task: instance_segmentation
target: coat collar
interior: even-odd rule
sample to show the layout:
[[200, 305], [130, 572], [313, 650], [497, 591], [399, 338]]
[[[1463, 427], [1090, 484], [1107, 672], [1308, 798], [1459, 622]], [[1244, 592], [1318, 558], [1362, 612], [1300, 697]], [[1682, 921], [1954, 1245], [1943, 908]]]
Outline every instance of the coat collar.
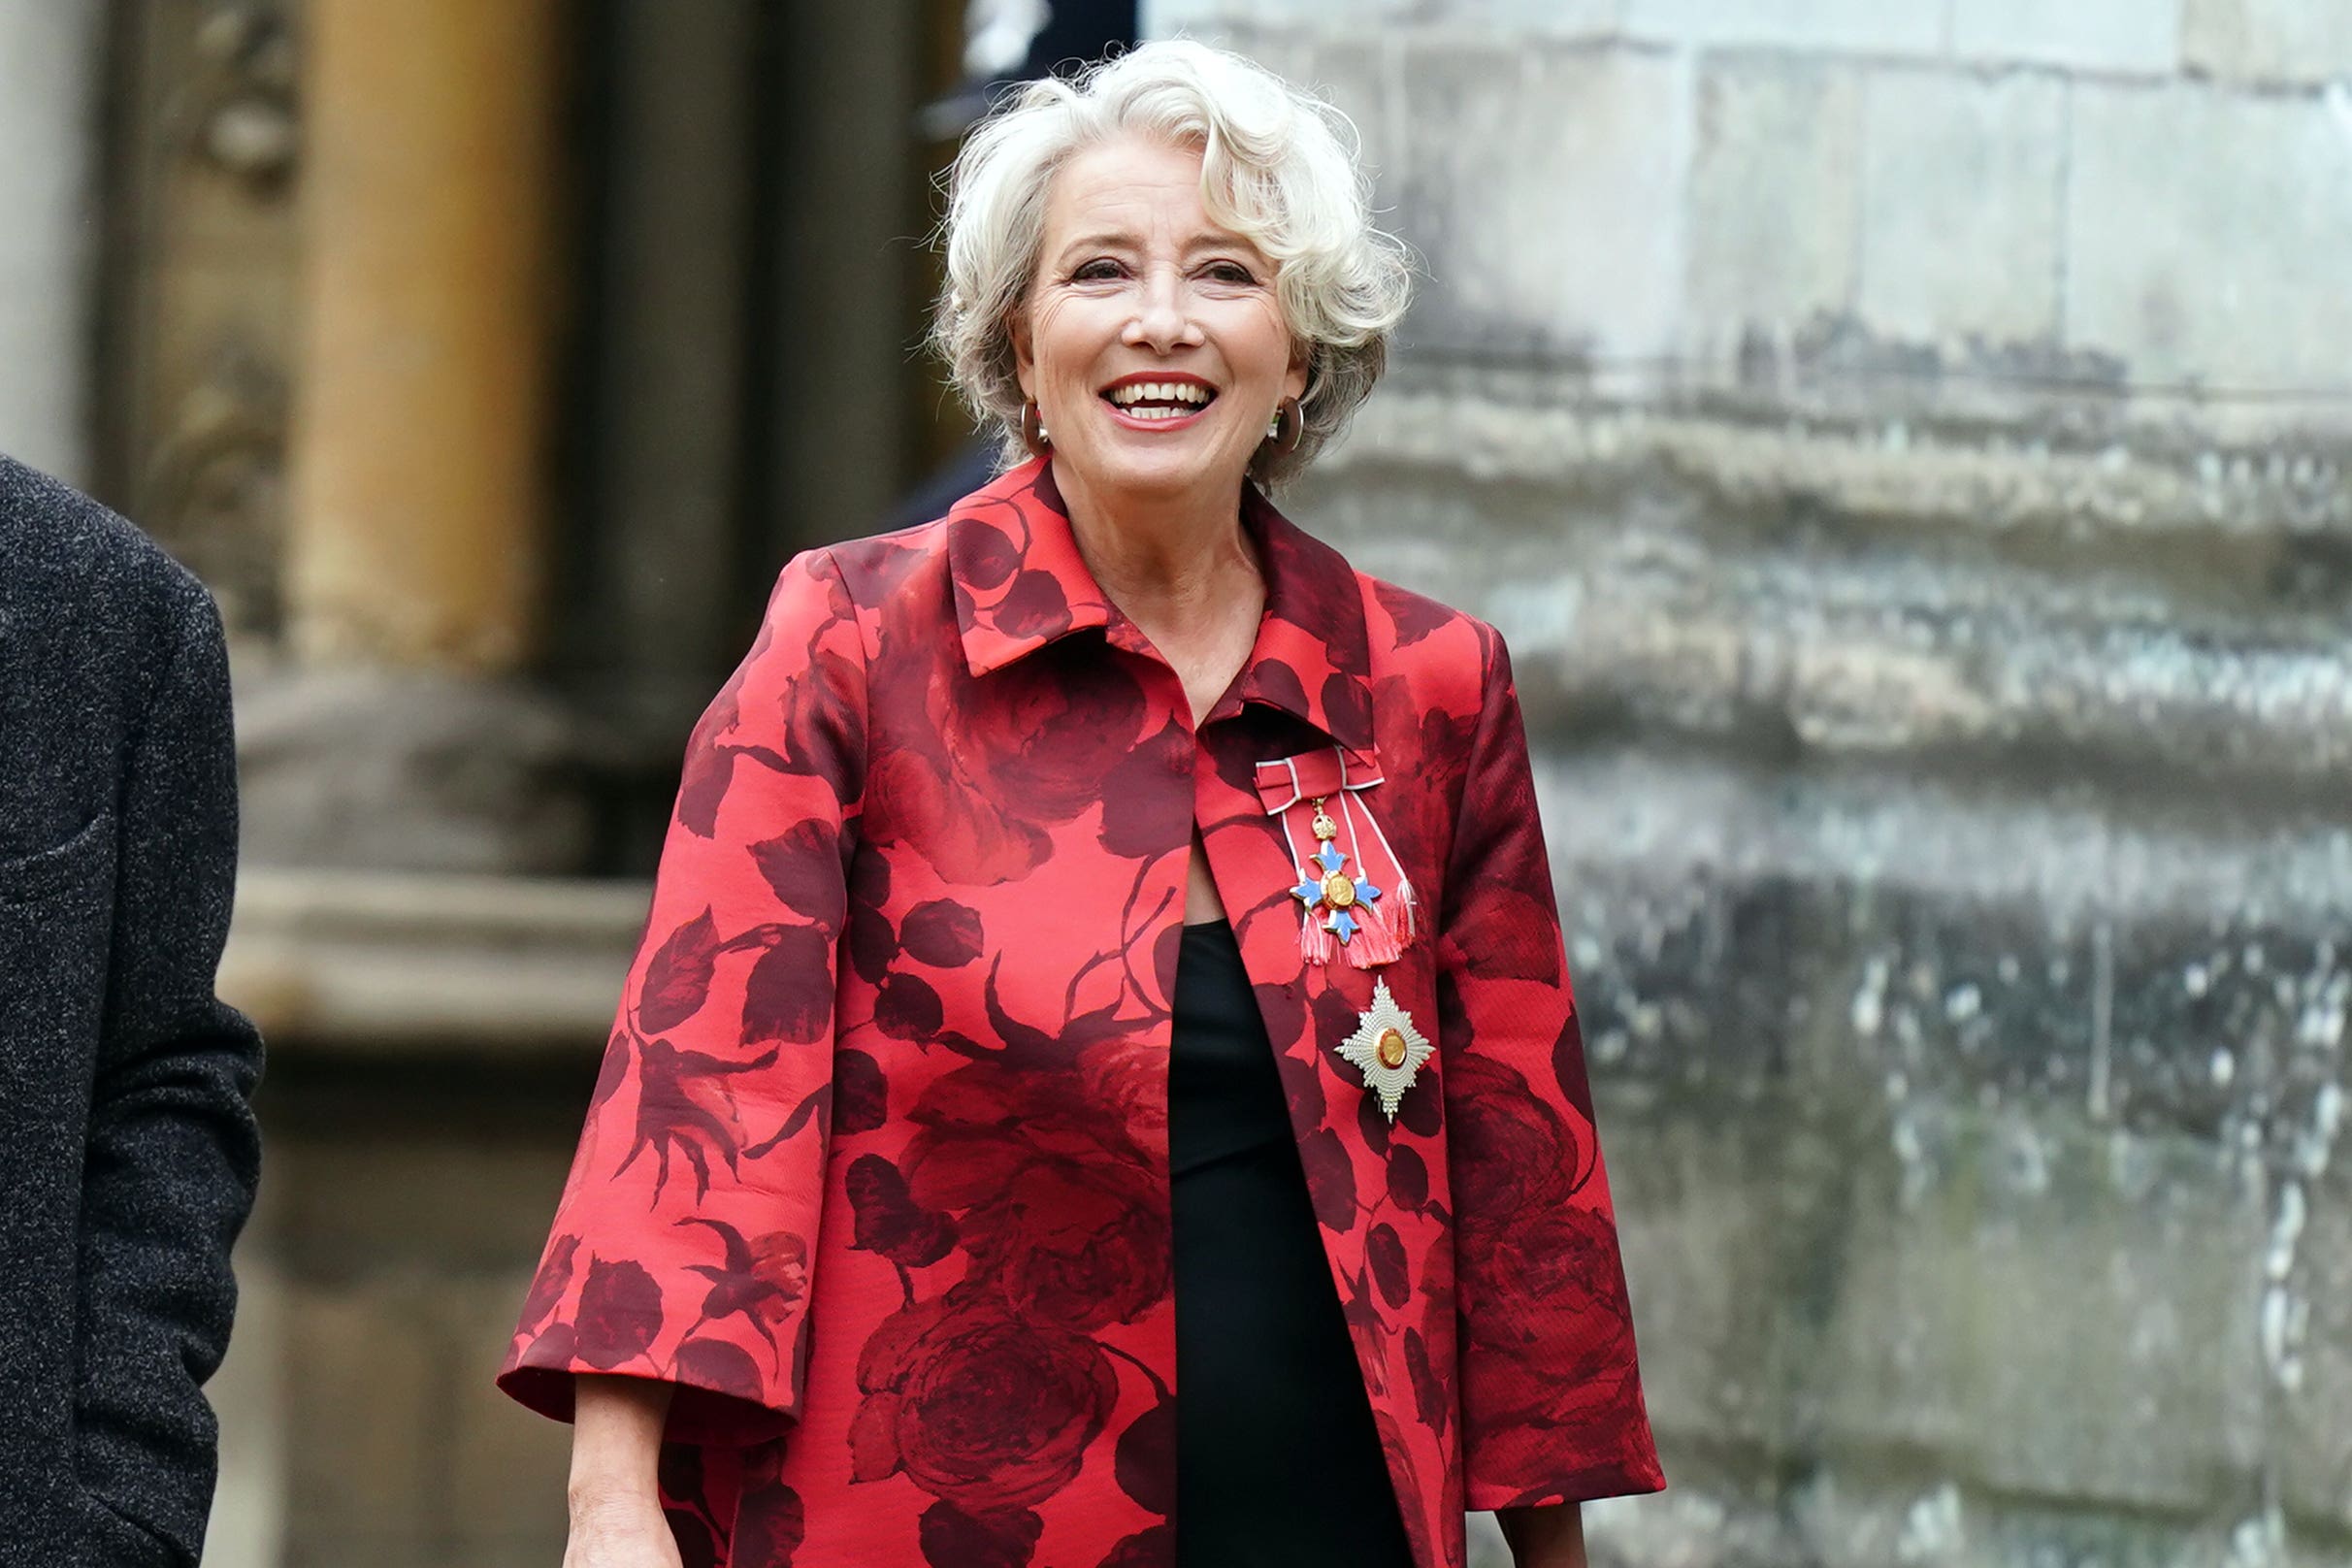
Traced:
[[[1048, 460], [1032, 459], [960, 502], [947, 518], [947, 550], [964, 651], [972, 673], [984, 676], [1070, 633], [1099, 627], [1113, 645], [1158, 658], [1147, 637], [1108, 600], [1082, 559]], [[1244, 484], [1242, 513], [1266, 576], [1267, 604], [1249, 661], [1206, 722], [1232, 716], [1248, 702], [1274, 706], [1311, 724], [1344, 746], [1368, 754], [1373, 746], [1369, 659], [1362, 597], [1355, 571], [1338, 552], [1290, 524], [1253, 484]]]

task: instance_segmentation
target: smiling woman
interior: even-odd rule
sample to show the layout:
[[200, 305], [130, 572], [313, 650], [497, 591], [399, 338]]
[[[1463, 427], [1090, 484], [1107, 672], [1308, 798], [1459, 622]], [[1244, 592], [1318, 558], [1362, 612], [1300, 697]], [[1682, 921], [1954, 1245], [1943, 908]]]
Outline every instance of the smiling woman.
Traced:
[[1135, 245], [1156, 226], [1202, 247], [1192, 259], [1225, 285], [1270, 300], [1302, 364], [1298, 427], [1252, 465], [1257, 477], [1276, 485], [1301, 471], [1340, 429], [1377, 381], [1410, 291], [1404, 246], [1370, 224], [1368, 180], [1355, 159], [1352, 127], [1335, 108], [1295, 90], [1249, 61], [1194, 44], [1149, 45], [1074, 82], [1049, 80], [1032, 84], [972, 134], [958, 163], [947, 222], [947, 279], [935, 324], [935, 339], [975, 413], [1006, 431], [1008, 459], [1021, 455], [1024, 409], [1031, 395], [1020, 373], [1020, 320], [1036, 288], [1055, 278], [1056, 264], [1095, 260], [1060, 251], [1046, 233], [1056, 216], [1075, 225], [1091, 204], [1077, 189], [1117, 196], [1102, 168], [1067, 180], [1069, 164], [1106, 153], [1114, 180], [1121, 164], [1185, 187], [1175, 210], [1130, 202], [1107, 229], [1064, 227], [1053, 237], [1064, 245], [1116, 238]]
[[1040, 244], [1040, 263], [1009, 330], [1017, 379], [1042, 445], [1057, 445], [1066, 501], [1086, 508], [1113, 491], [1202, 512], [1212, 502], [1230, 506], [1238, 476], [1285, 415], [1296, 421], [1310, 355], [1284, 319], [1273, 283], [1278, 270], [1255, 244], [1211, 220], [1202, 198], [1204, 158], [1200, 151], [1129, 133], [1074, 154], [1053, 179]]
[[501, 1381], [535, 1408], [576, 1419], [570, 1568], [832, 1568], [925, 1563], [933, 1568], [1459, 1568], [1465, 1508], [1503, 1510], [1523, 1568], [1582, 1568], [1578, 1501], [1662, 1486], [1644, 1412], [1627, 1298], [1508, 655], [1491, 627], [1356, 571], [1268, 503], [1370, 392], [1407, 292], [1401, 247], [1375, 232], [1339, 116], [1236, 55], [1166, 43], [1021, 94], [972, 135], [955, 172], [937, 337], [968, 400], [1003, 429], [1010, 471], [931, 524], [806, 554], [786, 566], [759, 641], [693, 737], [651, 912], [568, 1190]]

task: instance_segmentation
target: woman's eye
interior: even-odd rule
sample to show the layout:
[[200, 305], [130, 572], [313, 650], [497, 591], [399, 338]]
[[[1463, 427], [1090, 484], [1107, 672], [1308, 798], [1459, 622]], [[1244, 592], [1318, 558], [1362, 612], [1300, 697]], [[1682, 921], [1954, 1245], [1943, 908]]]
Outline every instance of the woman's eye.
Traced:
[[1219, 281], [1235, 284], [1250, 284], [1256, 281], [1255, 277], [1247, 268], [1238, 263], [1227, 261], [1213, 263], [1209, 270], [1210, 276]]
[[1119, 275], [1119, 264], [1109, 259], [1103, 258], [1091, 261], [1081, 265], [1071, 275], [1073, 281], [1091, 281], [1115, 279]]

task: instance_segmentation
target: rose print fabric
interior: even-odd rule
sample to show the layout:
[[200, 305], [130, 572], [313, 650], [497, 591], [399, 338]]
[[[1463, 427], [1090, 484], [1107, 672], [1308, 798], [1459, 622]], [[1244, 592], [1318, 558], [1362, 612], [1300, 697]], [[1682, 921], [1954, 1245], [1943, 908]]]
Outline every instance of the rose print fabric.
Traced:
[[[1196, 822], [1274, 1046], [1326, 1260], [1420, 1568], [1463, 1561], [1462, 1510], [1584, 1499], [1661, 1486], [1519, 711], [1501, 639], [1472, 618], [1361, 574], [1249, 491], [1243, 510], [1267, 578], [1268, 604], [1250, 663], [1196, 732], [1179, 679], [1090, 577], [1042, 462], [1007, 474], [935, 524], [800, 556], [782, 573], [757, 643], [694, 734], [651, 909], [559, 1211], [500, 1383], [532, 1408], [568, 1417], [574, 1373], [621, 1373], [676, 1385], [662, 1481], [686, 1564], [756, 1568], [1153, 1568], [1173, 1562], [1175, 1365], [1167, 1159], [1167, 1054], [1187, 868]], [[1302, 961], [1298, 866], [1259, 794], [1258, 765], [1337, 748], [1377, 782], [1356, 792], [1417, 893], [1419, 934], [1381, 968]], [[1389, 1120], [1334, 1045], [1355, 1031], [1380, 981], [1436, 1047]]]

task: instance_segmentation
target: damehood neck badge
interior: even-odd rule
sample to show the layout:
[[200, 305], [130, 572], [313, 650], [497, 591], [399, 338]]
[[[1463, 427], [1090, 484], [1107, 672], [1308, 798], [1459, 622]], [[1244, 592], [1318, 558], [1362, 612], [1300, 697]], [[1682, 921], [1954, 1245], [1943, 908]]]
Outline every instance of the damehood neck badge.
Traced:
[[1362, 793], [1384, 782], [1374, 756], [1332, 748], [1258, 763], [1255, 777], [1265, 811], [1279, 823], [1298, 880], [1290, 890], [1301, 909], [1300, 945], [1303, 963], [1324, 966], [1340, 959], [1356, 969], [1374, 969], [1394, 962], [1416, 937], [1417, 898], [1411, 880]]
[[1376, 979], [1372, 1004], [1360, 1013], [1357, 1029], [1334, 1047], [1338, 1054], [1360, 1070], [1366, 1087], [1378, 1095], [1382, 1110], [1392, 1124], [1403, 1094], [1413, 1087], [1419, 1069], [1433, 1052], [1433, 1046], [1418, 1029], [1409, 1014], [1396, 1003], [1383, 979]]

